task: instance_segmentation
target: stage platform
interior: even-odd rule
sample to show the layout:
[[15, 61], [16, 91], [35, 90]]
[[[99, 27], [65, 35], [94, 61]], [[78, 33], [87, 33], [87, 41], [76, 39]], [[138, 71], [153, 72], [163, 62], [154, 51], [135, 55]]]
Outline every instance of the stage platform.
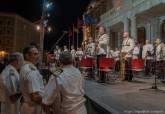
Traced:
[[[140, 89], [150, 88], [152, 85], [149, 83], [144, 82], [146, 81], [123, 82], [117, 82], [110, 84], [104, 84], [98, 83], [93, 80], [86, 80], [85, 83], [85, 90], [87, 98], [89, 99], [93, 102], [97, 104], [109, 112], [113, 114], [165, 114], [165, 92], [163, 91], [156, 91], [148, 89], [146, 90], [142, 90]], [[161, 88], [165, 88], [165, 85], [161, 85]]]

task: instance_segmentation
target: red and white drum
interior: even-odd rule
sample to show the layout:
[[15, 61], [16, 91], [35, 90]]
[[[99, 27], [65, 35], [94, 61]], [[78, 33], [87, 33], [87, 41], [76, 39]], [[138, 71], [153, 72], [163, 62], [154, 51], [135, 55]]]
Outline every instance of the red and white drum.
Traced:
[[144, 60], [142, 59], [133, 59], [131, 63], [132, 69], [132, 71], [143, 71], [144, 69]]

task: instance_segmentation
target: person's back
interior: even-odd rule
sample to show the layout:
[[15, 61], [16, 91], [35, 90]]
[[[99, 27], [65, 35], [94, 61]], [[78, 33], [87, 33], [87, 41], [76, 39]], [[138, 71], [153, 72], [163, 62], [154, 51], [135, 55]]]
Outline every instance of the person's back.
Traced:
[[64, 67], [63, 69], [63, 73], [59, 76], [58, 81], [59, 84], [61, 89], [62, 97], [61, 107], [64, 112], [71, 111], [77, 108], [79, 108], [83, 105], [85, 100], [84, 95], [84, 88], [83, 86], [84, 80], [79, 70], [72, 66], [67, 66], [69, 67]]
[[[60, 56], [60, 62], [62, 62], [62, 73], [57, 75], [58, 77], [52, 75], [45, 89], [43, 101], [43, 105], [44, 104], [48, 106], [55, 105], [57, 106], [54, 106], [54, 113], [63, 114], [86, 114], [85, 102], [84, 93], [84, 80], [79, 70], [74, 67], [71, 63], [71, 54], [68, 52], [63, 52]], [[58, 100], [61, 99], [61, 100], [58, 105], [57, 103], [57, 99]], [[58, 112], [55, 111], [58, 109], [56, 109], [58, 106], [59, 108]]]

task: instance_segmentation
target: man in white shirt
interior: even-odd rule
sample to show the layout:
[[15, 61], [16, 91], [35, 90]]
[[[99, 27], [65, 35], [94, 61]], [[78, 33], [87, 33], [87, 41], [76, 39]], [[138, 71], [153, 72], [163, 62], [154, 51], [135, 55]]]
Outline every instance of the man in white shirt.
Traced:
[[3, 90], [5, 97], [4, 95], [5, 109], [5, 114], [19, 114], [19, 108], [20, 104], [19, 103], [19, 99], [21, 95], [20, 90], [20, 78], [18, 70], [20, 69], [23, 64], [23, 55], [21, 53], [17, 52], [13, 53], [9, 56], [9, 66], [8, 64], [2, 72], [0, 76], [0, 78], [3, 83]]
[[[60, 56], [60, 61], [62, 68], [61, 66], [62, 71], [58, 74], [56, 73], [52, 73], [55, 75], [52, 75], [45, 89], [43, 100], [44, 107], [43, 107], [46, 112], [48, 112], [52, 111], [52, 114], [87, 114], [85, 106], [84, 89], [84, 79], [81, 74], [79, 70], [75, 68], [72, 64], [72, 57], [70, 52], [63, 52]], [[50, 108], [51, 107], [53, 108]], [[60, 109], [57, 109], [58, 108]]]
[[140, 50], [140, 44], [138, 43], [137, 42], [134, 48], [132, 53], [133, 55], [132, 59], [138, 59], [139, 58]]
[[88, 44], [86, 48], [86, 52], [85, 52], [87, 57], [94, 57], [95, 53], [95, 42], [94, 44], [93, 40], [91, 36], [88, 41]]
[[39, 72], [36, 66], [37, 62], [38, 64], [39, 57], [39, 53], [37, 48], [33, 46], [26, 46], [23, 51], [25, 62], [22, 68], [21, 69], [20, 74], [21, 90], [23, 98], [23, 102], [21, 108], [21, 114], [41, 114], [41, 109], [42, 97], [44, 89], [43, 78]]
[[134, 40], [130, 38], [129, 33], [130, 32], [124, 32], [123, 35], [124, 41], [123, 39], [122, 48], [121, 52], [123, 53], [126, 53], [126, 57], [125, 55], [126, 61], [126, 67], [125, 65], [126, 69], [125, 67], [126, 72], [125, 75], [125, 80], [132, 81], [133, 74], [132, 73], [131, 66], [132, 52], [134, 48], [135, 42], [134, 44]]
[[66, 45], [64, 45], [64, 50], [62, 51], [69, 51]]
[[58, 61], [59, 60], [59, 56], [61, 52], [61, 50], [57, 44], [56, 47], [54, 51], [55, 57], [56, 55], [56, 60]]
[[114, 53], [113, 56], [114, 57], [116, 62], [115, 63], [115, 71], [118, 72], [119, 72], [120, 68], [120, 50], [117, 48], [116, 48]]
[[143, 47], [142, 55], [142, 59], [144, 59], [145, 63], [145, 75], [149, 75], [150, 71], [151, 71], [151, 67], [153, 63], [153, 58], [154, 50], [154, 46], [150, 43], [148, 39], [145, 41], [145, 45]]
[[[98, 43], [97, 48], [97, 69], [99, 69], [99, 61], [102, 57], [106, 57], [108, 53], [109, 49], [108, 51], [109, 47], [108, 49], [109, 45], [109, 37], [105, 32], [105, 28], [102, 26], [99, 27], [99, 32], [97, 42]], [[99, 73], [99, 70], [97, 74], [100, 74], [100, 75], [99, 79], [100, 78], [99, 82], [103, 82], [104, 84], [105, 80], [105, 74], [106, 73], [102, 72]]]
[[71, 47], [71, 53], [74, 60], [75, 56], [76, 51], [73, 45]]
[[81, 61], [84, 54], [82, 50], [82, 48], [78, 48], [75, 54], [75, 56], [76, 60], [75, 58], [76, 63], [76, 67], [78, 67], [79, 69], [80, 61]]
[[155, 42], [156, 42], [156, 71], [158, 78], [160, 78], [163, 82], [164, 80], [165, 75], [164, 77], [165, 74], [164, 69], [163, 70], [165, 63], [165, 45], [161, 40], [160, 38], [157, 38]]

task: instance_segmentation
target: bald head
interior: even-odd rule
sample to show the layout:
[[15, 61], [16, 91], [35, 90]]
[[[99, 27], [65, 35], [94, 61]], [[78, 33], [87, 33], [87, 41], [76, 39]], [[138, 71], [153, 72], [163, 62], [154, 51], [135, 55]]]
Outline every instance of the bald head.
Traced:
[[128, 38], [129, 36], [129, 32], [124, 32], [123, 34], [123, 38]]

